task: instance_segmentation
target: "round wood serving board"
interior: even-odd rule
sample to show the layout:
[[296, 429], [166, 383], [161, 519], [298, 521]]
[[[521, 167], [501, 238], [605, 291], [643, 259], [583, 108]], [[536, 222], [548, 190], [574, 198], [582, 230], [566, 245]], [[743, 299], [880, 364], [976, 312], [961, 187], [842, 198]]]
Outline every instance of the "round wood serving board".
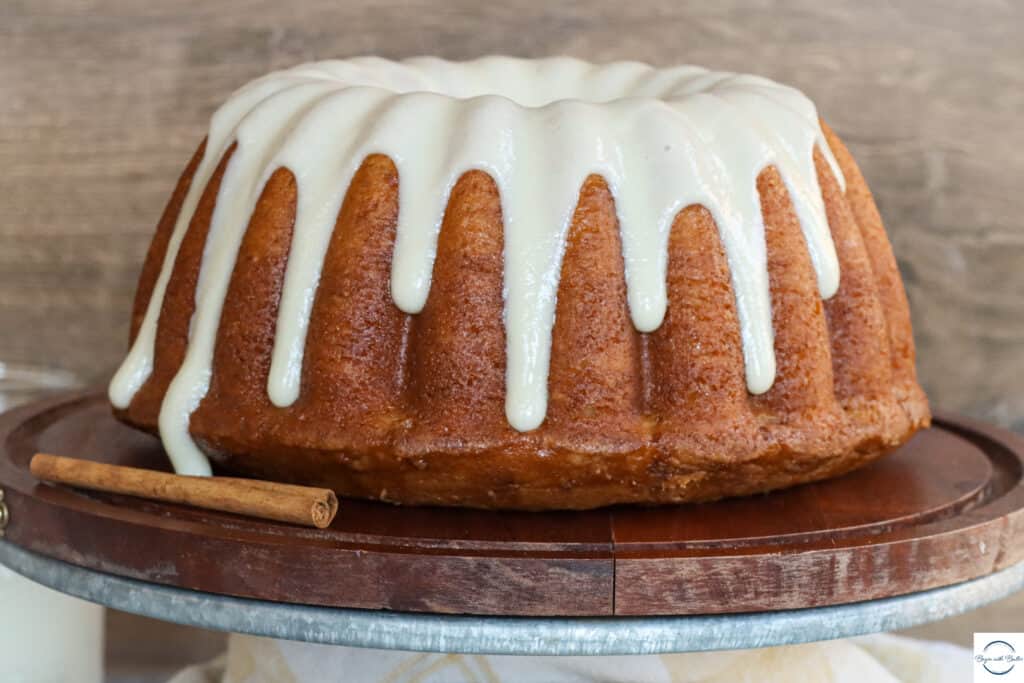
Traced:
[[61, 397], [24, 407], [0, 417], [0, 482], [10, 514], [5, 539], [26, 549], [77, 565], [125, 577], [205, 592], [300, 604], [445, 613], [533, 616], [675, 615], [765, 611], [840, 604], [916, 592], [986, 575], [1024, 559], [1024, 438], [960, 418], [942, 418], [894, 454], [846, 477], [765, 495], [708, 504], [653, 508], [619, 507], [587, 512], [531, 513], [400, 507], [344, 499], [334, 525], [322, 531], [39, 483], [27, 471], [32, 454], [41, 451], [125, 465], [168, 469], [158, 441], [115, 422], [102, 395], [91, 393]]

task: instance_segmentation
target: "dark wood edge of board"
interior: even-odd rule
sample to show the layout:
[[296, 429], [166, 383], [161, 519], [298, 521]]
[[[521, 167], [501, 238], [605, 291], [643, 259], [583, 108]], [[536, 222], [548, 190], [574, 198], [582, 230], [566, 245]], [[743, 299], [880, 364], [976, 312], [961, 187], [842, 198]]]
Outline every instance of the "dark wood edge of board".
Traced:
[[[13, 462], [10, 451], [31, 446], [31, 435], [102, 399], [93, 390], [49, 399], [0, 415], [0, 479], [12, 517], [5, 539], [34, 552], [99, 571], [193, 590], [292, 603], [425, 612], [531, 616], [685, 615], [775, 610], [841, 604], [897, 595], [953, 584], [986, 575], [1024, 559], [1024, 486], [1021, 481], [1024, 438], [970, 419], [942, 415], [935, 422], [953, 448], [959, 438], [979, 448], [991, 461], [993, 474], [983, 487], [952, 496], [953, 503], [926, 515], [811, 537], [731, 539], [729, 543], [633, 543], [616, 538], [616, 524], [632, 511], [618, 508], [578, 514], [581, 538], [517, 538], [516, 530], [555, 519], [551, 514], [446, 512], [451, 517], [487, 514], [500, 531], [492, 541], [484, 537], [425, 538], [420, 536], [327, 533], [116, 496], [90, 494], [38, 483]], [[412, 519], [421, 511], [406, 507], [397, 513]]]

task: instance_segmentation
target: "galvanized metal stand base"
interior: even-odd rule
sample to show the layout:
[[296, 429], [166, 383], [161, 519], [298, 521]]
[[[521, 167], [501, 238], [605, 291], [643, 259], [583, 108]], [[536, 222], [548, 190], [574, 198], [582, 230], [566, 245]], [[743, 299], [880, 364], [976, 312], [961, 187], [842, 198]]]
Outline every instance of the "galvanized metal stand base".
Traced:
[[829, 607], [769, 612], [705, 616], [615, 618], [535, 618], [456, 616], [315, 607], [236, 598], [179, 589], [118, 577], [57, 561], [0, 541], [0, 564], [53, 589], [121, 610], [190, 626], [308, 642], [359, 647], [457, 653], [532, 655], [628, 655], [752, 648], [817, 641], [899, 629], [930, 622], [965, 612], [1024, 589], [1024, 562], [975, 580], [941, 588], [897, 597]]

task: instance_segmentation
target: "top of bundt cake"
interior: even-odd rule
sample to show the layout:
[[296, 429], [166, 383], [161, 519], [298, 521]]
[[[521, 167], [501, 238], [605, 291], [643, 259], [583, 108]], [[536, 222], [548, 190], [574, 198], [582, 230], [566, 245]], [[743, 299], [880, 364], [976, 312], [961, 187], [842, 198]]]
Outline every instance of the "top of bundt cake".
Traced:
[[409, 314], [422, 310], [430, 289], [438, 236], [452, 189], [467, 170], [485, 171], [497, 186], [504, 229], [504, 319], [506, 347], [506, 416], [514, 430], [532, 431], [545, 421], [551, 336], [567, 235], [583, 185], [592, 174], [603, 178], [611, 192], [619, 225], [630, 318], [638, 332], [656, 331], [666, 313], [666, 270], [669, 235], [674, 219], [687, 205], [704, 205], [715, 221], [731, 274], [749, 392], [759, 394], [771, 388], [776, 371], [764, 221], [757, 183], [762, 170], [774, 165], [788, 190], [824, 299], [839, 287], [839, 268], [814, 160], [818, 149], [841, 187], [845, 179], [824, 137], [814, 105], [799, 91], [758, 77], [685, 66], [661, 69], [630, 61], [599, 65], [565, 57], [537, 60], [491, 57], [460, 63], [425, 57], [396, 62], [368, 57], [308, 64], [270, 74], [241, 88], [213, 115], [203, 153], [176, 220], [159, 273], [131, 350], [109, 387], [113, 406], [124, 410], [152, 372], [158, 320], [177, 251], [208, 183], [227, 153], [232, 155], [220, 183], [197, 283], [187, 353], [162, 402], [158, 429], [179, 472], [208, 473], [206, 458], [189, 436], [189, 418], [208, 391], [219, 321], [238, 252], [258, 200], [271, 175], [283, 166], [293, 173], [298, 190], [293, 233], [279, 305], [267, 391], [274, 406], [288, 406], [299, 397], [307, 330], [324, 259], [349, 184], [368, 155], [385, 154], [399, 174], [399, 206], [389, 285], [395, 305]]

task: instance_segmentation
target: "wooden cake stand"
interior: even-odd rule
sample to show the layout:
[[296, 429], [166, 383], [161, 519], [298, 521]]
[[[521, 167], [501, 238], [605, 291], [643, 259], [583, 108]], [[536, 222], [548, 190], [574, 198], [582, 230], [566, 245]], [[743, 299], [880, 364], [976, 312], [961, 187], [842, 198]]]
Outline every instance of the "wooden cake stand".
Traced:
[[6, 511], [0, 562], [46, 585], [117, 608], [198, 626], [326, 643], [441, 651], [550, 654], [620, 654], [766, 646], [900, 628], [964, 611], [1024, 588], [1024, 501], [1024, 438], [962, 418], [943, 417], [896, 453], [846, 477], [766, 495], [708, 504], [652, 508], [621, 507], [584, 512], [531, 513], [400, 507], [345, 499], [331, 528], [316, 530], [36, 482], [27, 469], [31, 456], [39, 451], [160, 470], [169, 468], [158, 441], [115, 422], [101, 393], [78, 393], [23, 407], [0, 417], [0, 486]]

